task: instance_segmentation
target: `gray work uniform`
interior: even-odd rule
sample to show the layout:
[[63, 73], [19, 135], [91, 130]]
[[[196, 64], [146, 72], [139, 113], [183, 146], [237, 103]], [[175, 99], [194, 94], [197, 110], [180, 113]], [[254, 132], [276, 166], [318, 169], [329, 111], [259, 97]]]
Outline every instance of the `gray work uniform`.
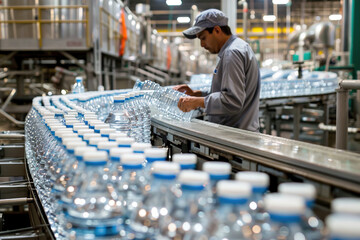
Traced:
[[226, 43], [222, 47], [218, 55], [218, 62], [214, 71], [210, 93], [205, 98], [205, 111], [209, 117], [209, 121], [228, 126], [251, 131], [259, 131], [259, 106], [260, 84], [260, 75], [258, 63], [250, 46], [244, 41], [233, 34]]

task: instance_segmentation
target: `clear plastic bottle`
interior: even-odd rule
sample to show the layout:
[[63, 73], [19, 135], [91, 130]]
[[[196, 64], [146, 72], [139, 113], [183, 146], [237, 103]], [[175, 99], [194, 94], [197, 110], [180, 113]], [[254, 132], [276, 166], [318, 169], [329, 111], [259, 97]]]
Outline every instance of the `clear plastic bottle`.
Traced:
[[314, 185], [306, 183], [301, 183], [290, 182], [286, 183], [281, 183], [278, 187], [279, 194], [280, 193], [292, 195], [296, 195], [305, 198], [306, 208], [302, 216], [302, 227], [305, 232], [310, 239], [315, 240], [319, 240], [324, 238], [323, 233], [324, 224], [323, 224], [322, 220], [317, 217], [312, 210], [315, 201], [316, 195], [316, 189]]
[[[263, 196], [264, 198], [264, 193], [268, 190], [269, 182], [269, 177], [266, 173], [247, 171], [238, 172], [235, 176], [236, 181], [249, 183], [252, 187], [252, 195], [249, 201], [249, 212], [252, 216], [254, 220], [255, 224], [261, 227], [263, 223], [269, 222], [269, 214], [265, 210]], [[253, 236], [257, 236], [260, 237], [262, 233], [260, 228], [260, 230], [253, 233]]]
[[77, 77], [76, 76], [75, 83], [72, 88], [72, 93], [76, 94], [77, 93], [84, 93], [85, 91], [85, 89], [83, 83], [83, 78], [81, 77]]
[[191, 169], [195, 169], [197, 161], [197, 157], [196, 154], [190, 153], [186, 153], [182, 154], [178, 153], [177, 154], [173, 154], [172, 159], [173, 162], [179, 163], [182, 170]]
[[72, 199], [72, 203], [69, 205], [65, 214], [66, 218], [68, 233], [68, 238], [90, 239], [117, 236], [120, 232], [122, 224], [122, 219], [123, 211], [122, 204], [112, 186], [104, 177], [104, 168], [107, 163], [107, 156], [106, 152], [90, 152], [84, 154], [85, 167], [78, 191], [75, 194]]
[[231, 166], [230, 164], [226, 162], [213, 161], [209, 161], [204, 163], [202, 167], [203, 171], [208, 173], [210, 177], [210, 183], [206, 186], [207, 198], [208, 205], [210, 212], [213, 208], [214, 210], [214, 204], [215, 206], [217, 200], [216, 193], [216, 187], [217, 183], [221, 180], [225, 180], [230, 178], [231, 170]]
[[163, 148], [148, 148], [144, 150], [144, 152], [146, 161], [145, 162], [144, 172], [144, 176], [149, 179], [150, 179], [151, 175], [152, 164], [156, 161], [166, 161], [167, 157], [167, 149]]
[[237, 181], [229, 180], [222, 180], [218, 182], [217, 187], [218, 205], [215, 211], [215, 214], [211, 223], [214, 225], [209, 227], [210, 231], [214, 231], [212, 234], [211, 240], [234, 239], [250, 239], [252, 235], [252, 230], [251, 230], [253, 223], [251, 215], [249, 213], [248, 201], [251, 194], [251, 185], [247, 183], [241, 183]]
[[311, 239], [306, 236], [304, 230], [301, 226], [301, 216], [305, 210], [305, 200], [301, 197], [293, 195], [288, 195], [277, 193], [272, 193], [266, 195], [264, 199], [265, 206], [265, 210], [270, 214], [270, 221], [267, 223], [263, 223], [261, 227], [262, 235], [263, 239], [284, 239], [288, 240], [307, 239]]
[[110, 124], [110, 127], [116, 129], [118, 132], [127, 134], [129, 137], [130, 131], [130, 126], [131, 128], [129, 114], [125, 108], [124, 103], [125, 105], [125, 97], [124, 95], [120, 95], [118, 96], [114, 96], [114, 103], [106, 120], [104, 121], [109, 124]]
[[148, 143], [150, 142], [151, 134], [151, 112], [150, 108], [146, 102], [144, 100], [144, 94], [140, 92], [137, 92], [135, 96], [135, 100], [140, 108], [141, 108], [141, 113], [143, 114], [142, 118], [143, 122], [142, 121], [143, 135], [143, 142], [147, 142]]
[[325, 221], [328, 231], [328, 235], [326, 239], [329, 240], [353, 240], [360, 239], [360, 216], [356, 215], [353, 215], [336, 213], [328, 216]]
[[209, 180], [209, 176], [206, 172], [191, 170], [182, 170], [179, 175], [178, 180], [181, 186], [181, 192], [177, 193], [177, 198], [174, 203], [174, 205], [169, 217], [165, 218], [161, 225], [161, 233], [164, 237], [174, 239], [207, 239], [209, 234], [208, 229], [210, 219], [205, 210], [206, 200], [204, 197], [204, 189]]
[[156, 239], [160, 233], [160, 224], [164, 219], [168, 217], [172, 210], [175, 199], [176, 198], [174, 194], [176, 177], [180, 170], [179, 164], [170, 162], [155, 161], [152, 165], [152, 172], [151, 189], [142, 202], [133, 213], [130, 219], [130, 232], [134, 234], [136, 239]]
[[123, 170], [121, 179], [118, 183], [116, 187], [123, 199], [124, 206], [126, 210], [124, 217], [127, 219], [142, 201], [146, 193], [149, 189], [149, 184], [146, 178], [142, 174], [143, 164], [145, 160], [145, 156], [142, 154], [125, 154], [121, 156], [121, 162]]

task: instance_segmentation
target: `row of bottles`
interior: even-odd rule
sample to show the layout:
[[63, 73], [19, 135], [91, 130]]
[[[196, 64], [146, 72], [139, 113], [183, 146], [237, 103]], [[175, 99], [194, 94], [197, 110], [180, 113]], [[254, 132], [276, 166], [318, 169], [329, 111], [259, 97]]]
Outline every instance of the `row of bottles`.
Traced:
[[[321, 220], [314, 215], [311, 208], [316, 196], [316, 190], [313, 185], [301, 183], [283, 183], [278, 186], [279, 193], [266, 193], [269, 185], [269, 177], [266, 173], [252, 172], [238, 172], [233, 180], [229, 180], [231, 175], [231, 165], [225, 162], [207, 162], [203, 164], [202, 171], [196, 170], [197, 158], [195, 154], [174, 154], [169, 160], [167, 149], [153, 148], [150, 143], [140, 143], [116, 126], [102, 122], [94, 112], [74, 110], [76, 104], [64, 100], [42, 98], [42, 101], [34, 102], [33, 107], [26, 119], [26, 155], [35, 186], [55, 236], [59, 239], [326, 239], [357, 239], [360, 235], [356, 227], [359, 222], [359, 210], [356, 215], [354, 209], [359, 209], [359, 199], [351, 199], [353, 204], [340, 199], [335, 200], [333, 206], [335, 214], [327, 218], [328, 234], [324, 230], [324, 226]], [[126, 96], [113, 96], [117, 106], [125, 103]], [[341, 221], [337, 219], [351, 219]]]

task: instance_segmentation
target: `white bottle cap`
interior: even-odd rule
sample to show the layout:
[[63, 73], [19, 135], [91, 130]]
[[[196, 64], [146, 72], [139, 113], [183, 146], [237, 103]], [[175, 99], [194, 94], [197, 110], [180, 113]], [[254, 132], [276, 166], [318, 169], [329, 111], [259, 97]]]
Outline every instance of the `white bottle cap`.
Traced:
[[125, 154], [121, 156], [121, 163], [127, 165], [139, 165], [144, 163], [145, 158], [144, 154]]
[[68, 116], [73, 116], [78, 114], [79, 113], [75, 110], [66, 110], [67, 113], [68, 114], [63, 117]]
[[131, 147], [131, 143], [132, 145], [135, 141], [135, 139], [134, 138], [126, 137], [119, 137], [121, 138], [116, 138], [116, 143], [119, 145], [125, 145], [129, 147]]
[[78, 131], [81, 129], [88, 129], [90, 128], [86, 125], [82, 124], [77, 124], [79, 125], [74, 125], [73, 128], [73, 130]]
[[111, 128], [101, 128], [100, 130], [100, 134], [107, 134], [114, 133], [117, 131], [115, 129]]
[[57, 135], [63, 139], [68, 138], [78, 138], [78, 135], [76, 133], [70, 132], [72, 133], [62, 133], [59, 135]]
[[106, 128], [110, 128], [110, 126], [111, 125], [107, 124], [101, 123], [103, 124], [96, 124], [94, 125], [94, 129], [98, 130]]
[[96, 117], [97, 116], [95, 112], [87, 111], [85, 111], [84, 116], [84, 117], [95, 116]]
[[94, 151], [90, 152], [85, 152], [83, 156], [84, 161], [87, 162], [105, 162], [106, 164], [107, 157], [107, 153], [103, 151]]
[[133, 152], [131, 148], [111, 148], [110, 151], [110, 156], [115, 157], [120, 157], [124, 154], [132, 154]]
[[131, 98], [135, 97], [135, 93], [134, 92], [130, 92], [128, 93], [129, 97], [133, 97]]
[[99, 142], [97, 145], [98, 149], [101, 150], [108, 150], [113, 148], [117, 148], [118, 146], [119, 145], [115, 142], [111, 142], [105, 141], [107, 142]]
[[126, 137], [127, 137], [127, 134], [123, 133], [116, 132], [114, 133], [110, 133], [109, 135], [109, 139], [112, 140], [116, 141], [117, 138]]
[[180, 164], [180, 165], [187, 164], [196, 164], [197, 162], [197, 156], [194, 154], [190, 153], [186, 153], [182, 154], [178, 153], [177, 154], [173, 154], [172, 159], [173, 162], [176, 162]]
[[292, 195], [288, 195], [277, 193], [270, 193], [272, 194], [267, 194], [264, 198], [264, 202], [265, 208], [269, 213], [282, 214], [293, 214], [291, 215], [297, 214], [295, 215], [302, 214], [305, 210], [305, 201], [303, 197]]
[[342, 214], [336, 213], [338, 214], [332, 214], [327, 217], [325, 221], [328, 229], [330, 233], [330, 237], [333, 237], [337, 239], [360, 239], [360, 216], [356, 215]]
[[89, 115], [91, 116], [86, 116], [84, 117], [85, 121], [89, 121], [87, 122], [91, 121], [98, 120], [97, 116], [95, 116]]
[[360, 198], [355, 198], [345, 197], [343, 198], [337, 198], [333, 200], [332, 199], [331, 208], [334, 213], [354, 214], [360, 215]]
[[152, 173], [158, 174], [171, 175], [177, 175], [180, 171], [180, 166], [178, 163], [163, 161], [155, 161], [152, 165]]
[[233, 180], [220, 180], [217, 185], [216, 187], [218, 196], [224, 197], [227, 198], [249, 198], [252, 193], [252, 188], [250, 184], [248, 183], [235, 181]]
[[235, 175], [235, 179], [238, 181], [246, 182], [251, 184], [253, 188], [254, 187], [266, 187], [266, 189], [269, 185], [269, 176], [265, 173], [257, 172], [245, 171], [241, 171], [243, 172], [239, 172]]
[[85, 134], [90, 133], [94, 133], [94, 130], [92, 129], [86, 128], [88, 129], [81, 129], [77, 130], [78, 134], [79, 135], [83, 136]]
[[124, 101], [125, 99], [125, 95], [123, 94], [119, 95], [117, 95], [113, 96], [114, 101]]
[[231, 166], [230, 164], [226, 162], [212, 161], [207, 161], [209, 162], [205, 162], [202, 167], [203, 170], [211, 175], [230, 175], [231, 173]]
[[152, 148], [152, 145], [149, 143], [141, 143], [135, 142], [131, 144], [131, 148], [133, 149], [134, 153], [144, 153], [145, 149]]
[[103, 122], [99, 120], [95, 119], [97, 120], [90, 120], [88, 121], [89, 125], [93, 126], [97, 124], [103, 124]]
[[89, 139], [89, 144], [92, 145], [96, 145], [101, 142], [106, 142], [109, 140], [105, 137], [93, 137]]
[[74, 150], [74, 154], [77, 156], [81, 156], [86, 152], [94, 152], [98, 150], [94, 147], [90, 147], [86, 146], [84, 147], [76, 147]]
[[197, 186], [201, 185], [203, 186], [207, 184], [209, 180], [209, 176], [208, 173], [202, 171], [194, 170], [182, 170], [179, 175], [178, 177], [178, 181], [182, 184], [189, 185]]
[[68, 125], [73, 125], [76, 124], [81, 122], [78, 120], [65, 120], [67, 126]]
[[50, 127], [51, 131], [55, 131], [55, 135], [56, 137], [56, 132], [65, 131], [73, 131], [69, 129], [65, 126], [61, 124], [62, 125], [55, 125], [51, 124], [50, 126], [49, 124], [49, 129]]
[[65, 145], [69, 143], [70, 142], [81, 142], [82, 140], [81, 138], [75, 137], [63, 137], [62, 140], [63, 145]]
[[148, 158], [157, 158], [166, 159], [167, 155], [167, 149], [165, 148], [148, 148], [144, 150], [145, 157]]
[[294, 195], [300, 196], [305, 198], [305, 200], [314, 200], [316, 196], [316, 189], [313, 184], [304, 183], [288, 182], [286, 183], [281, 183], [278, 187], [278, 192], [281, 193], [285, 194]]
[[89, 140], [91, 138], [97, 137], [101, 137], [101, 135], [97, 133], [86, 133], [83, 135], [83, 139], [85, 140]]
[[69, 141], [65, 144], [63, 145], [65, 145], [67, 149], [75, 149], [77, 147], [86, 147], [86, 143], [85, 142], [76, 140], [77, 141]]
[[[68, 134], [74, 134], [72, 130], [68, 129], [68, 130], [63, 129], [65, 130], [56, 130], [55, 132], [55, 136], [59, 137], [60, 138], [63, 136], [61, 135]], [[76, 134], [75, 135], [76, 137]]]
[[76, 114], [66, 114], [65, 116], [64, 114], [64, 119], [67, 120], [78, 120], [75, 115]]
[[48, 118], [44, 120], [46, 121], [45, 122], [48, 124], [61, 124], [64, 125], [61, 123], [60, 122], [58, 119], [54, 119]]

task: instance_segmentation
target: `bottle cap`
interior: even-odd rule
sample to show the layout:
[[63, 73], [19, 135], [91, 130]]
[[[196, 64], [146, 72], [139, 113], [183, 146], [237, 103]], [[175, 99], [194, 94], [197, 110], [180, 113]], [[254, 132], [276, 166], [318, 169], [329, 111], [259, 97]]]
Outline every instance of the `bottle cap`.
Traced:
[[71, 149], [73, 150], [77, 147], [86, 147], [86, 143], [82, 141], [74, 140], [76, 141], [69, 141], [65, 144], [63, 145], [65, 145], [67, 149]]
[[177, 175], [180, 171], [180, 166], [178, 163], [162, 161], [155, 161], [152, 165], [152, 173], [154, 174], [173, 175]]
[[73, 130], [78, 132], [80, 129], [84, 129], [88, 130], [90, 128], [86, 125], [82, 124], [77, 124], [79, 125], [74, 125], [73, 128]]
[[85, 154], [87, 152], [94, 152], [98, 150], [94, 147], [90, 147], [86, 146], [84, 147], [76, 147], [74, 150], [74, 154], [77, 156], [83, 156], [83, 154]]
[[251, 184], [253, 188], [254, 187], [262, 187], [267, 188], [269, 185], [269, 176], [265, 173], [257, 172], [245, 171], [241, 171], [243, 172], [239, 172], [235, 175], [235, 179], [238, 181], [246, 182]]
[[335, 213], [337, 214], [332, 214], [327, 217], [325, 221], [331, 237], [331, 238], [328, 239], [360, 239], [360, 216], [356, 215], [354, 215]]
[[194, 170], [182, 170], [179, 175], [178, 177], [178, 181], [183, 185], [199, 186], [203, 186], [207, 184], [209, 180], [209, 176], [208, 173], [202, 171]]
[[163, 148], [148, 148], [144, 150], [144, 153], [147, 160], [150, 161], [166, 160], [167, 156], [167, 149]]
[[109, 150], [113, 148], [117, 148], [118, 146], [116, 142], [111, 142], [105, 141], [107, 142], [99, 142], [97, 145], [98, 149], [101, 150]]
[[87, 165], [105, 165], [107, 160], [107, 153], [104, 151], [93, 151], [91, 152], [85, 152], [83, 155], [83, 159]]
[[100, 134], [105, 134], [109, 135], [110, 133], [114, 133], [117, 131], [115, 129], [111, 128], [101, 128], [100, 130]]
[[124, 165], [140, 165], [144, 163], [145, 157], [143, 154], [123, 154], [121, 157], [121, 163]]
[[55, 132], [55, 136], [60, 137], [58, 138], [63, 138], [61, 137], [65, 134], [72, 134], [67, 136], [72, 136], [77, 137], [77, 134], [73, 133], [73, 131], [69, 129], [67, 130], [56, 130]]
[[230, 164], [226, 162], [212, 161], [207, 161], [209, 162], [205, 162], [202, 167], [203, 170], [211, 175], [230, 175], [231, 173], [231, 166]]
[[313, 184], [304, 183], [288, 182], [286, 183], [281, 183], [278, 187], [278, 192], [281, 193], [285, 194], [294, 195], [300, 196], [305, 198], [305, 200], [314, 200], [316, 196], [316, 189]]
[[95, 130], [98, 130], [106, 128], [110, 128], [110, 126], [111, 125], [102, 123], [100, 124], [95, 124], [94, 127]]
[[62, 137], [62, 142], [65, 147], [69, 142], [82, 142], [82, 139], [78, 137], [68, 136], [70, 137]]
[[332, 199], [331, 208], [334, 213], [354, 214], [360, 215], [360, 198], [355, 198], [345, 197], [343, 198], [337, 198], [333, 200]]
[[116, 132], [114, 133], [110, 133], [109, 135], [109, 139], [112, 140], [116, 141], [117, 138], [126, 137], [127, 137], [127, 134], [123, 133]]
[[196, 154], [188, 153], [180, 154], [182, 153], [176, 153], [178, 154], [173, 154], [172, 159], [172, 161], [177, 162], [180, 164], [196, 164], [197, 162], [197, 158]]
[[131, 148], [111, 148], [110, 151], [110, 156], [115, 157], [120, 157], [124, 154], [132, 154], [133, 152]]
[[86, 133], [83, 135], [83, 139], [85, 140], [89, 140], [91, 138], [97, 137], [101, 137], [101, 135], [97, 133]]
[[134, 153], [144, 153], [145, 149], [152, 148], [152, 145], [149, 143], [141, 143], [135, 142], [131, 144], [131, 148], [133, 149]]
[[252, 188], [250, 184], [245, 182], [240, 182], [232, 180], [220, 180], [217, 185], [216, 187], [217, 189], [217, 193], [219, 197], [232, 198], [244, 198], [248, 199], [252, 193]]
[[107, 138], [103, 137], [93, 137], [89, 139], [89, 145], [96, 145], [101, 142], [107, 142], [108, 140]]
[[125, 147], [129, 147], [130, 149], [131, 145], [135, 142], [135, 139], [134, 138], [126, 137], [119, 137], [121, 138], [116, 138], [116, 143], [119, 145], [117, 146]]
[[272, 194], [267, 194], [264, 198], [264, 202], [265, 208], [268, 212], [272, 214], [295, 215], [303, 214], [305, 210], [305, 202], [303, 197], [292, 195], [288, 195], [277, 193], [270, 193]]

